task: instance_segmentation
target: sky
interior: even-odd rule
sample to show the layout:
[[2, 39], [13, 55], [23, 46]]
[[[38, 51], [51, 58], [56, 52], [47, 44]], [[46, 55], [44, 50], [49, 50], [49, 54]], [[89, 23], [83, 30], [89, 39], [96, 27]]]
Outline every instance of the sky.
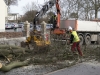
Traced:
[[[23, 7], [27, 5], [28, 3], [31, 4], [33, 2], [40, 4], [42, 4], [43, 5], [45, 1], [49, 1], [47, 0], [19, 0], [18, 5], [16, 6], [11, 6], [10, 8], [10, 12], [13, 13], [19, 13], [19, 15], [24, 15]], [[100, 15], [100, 13], [99, 15], [100, 11], [99, 13], [98, 14], [98, 18]]]
[[33, 2], [40, 4], [42, 4], [47, 0], [21, 0], [19, 1], [17, 6], [11, 6], [10, 8], [10, 12], [13, 13], [20, 13], [18, 14], [23, 15], [24, 14], [23, 10], [22, 10], [24, 6], [26, 6], [29, 2], [29, 5], [32, 1]]

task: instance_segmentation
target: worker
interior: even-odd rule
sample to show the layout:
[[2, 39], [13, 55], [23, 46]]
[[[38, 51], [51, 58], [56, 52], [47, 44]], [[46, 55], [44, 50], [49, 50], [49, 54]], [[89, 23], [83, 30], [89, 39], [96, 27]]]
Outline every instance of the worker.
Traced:
[[53, 21], [54, 19], [53, 25], [54, 30], [56, 28], [57, 20], [57, 16], [58, 15], [54, 14], [54, 18]]
[[56, 27], [57, 23], [57, 16], [54, 12], [50, 20], [50, 23], [54, 24], [53, 25], [53, 29], [52, 29], [53, 31]]
[[73, 30], [71, 26], [69, 26], [68, 30], [71, 35], [70, 36], [70, 43], [72, 52], [75, 54], [77, 48], [77, 50], [80, 56], [83, 56], [82, 51], [80, 49], [80, 44], [79, 46], [80, 41], [79, 37], [76, 31]]

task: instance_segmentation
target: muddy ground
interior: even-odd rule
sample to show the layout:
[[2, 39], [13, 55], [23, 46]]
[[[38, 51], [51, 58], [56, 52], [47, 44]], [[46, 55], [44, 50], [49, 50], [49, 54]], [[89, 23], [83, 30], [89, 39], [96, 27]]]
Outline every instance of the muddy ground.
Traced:
[[[49, 51], [46, 47], [45, 50], [38, 52], [34, 52], [33, 50], [30, 54], [29, 51], [27, 54], [27, 51], [25, 55], [24, 56], [24, 59], [25, 60], [29, 58], [31, 58], [32, 63], [31, 61], [30, 64], [27, 66], [25, 66], [13, 69], [11, 71], [7, 72], [2, 72], [1, 70], [0, 75], [43, 75], [51, 72], [57, 70], [68, 67], [72, 66], [76, 64], [84, 62], [88, 62], [88, 61], [93, 59], [94, 61], [98, 61], [99, 63], [100, 53], [100, 45], [93, 45], [85, 46], [87, 45], [81, 46], [81, 50], [82, 49], [84, 55], [83, 57], [79, 57], [79, 59], [77, 55], [75, 56], [74, 57], [70, 50], [70, 46], [66, 45], [56, 44], [54, 43], [51, 47], [50, 45]], [[9, 45], [9, 46], [11, 45], [20, 47], [18, 46], [20, 46], [20, 42], [25, 40], [25, 37], [20, 37], [22, 38], [8, 39], [4, 38], [0, 39], [1, 43], [0, 41], [0, 44], [5, 45]], [[3, 59], [6, 61], [0, 61], [2, 63], [8, 63], [5, 59], [5, 58]], [[21, 56], [20, 57], [19, 56], [20, 61], [22, 61], [20, 58], [22, 57], [23, 57], [23, 56]]]

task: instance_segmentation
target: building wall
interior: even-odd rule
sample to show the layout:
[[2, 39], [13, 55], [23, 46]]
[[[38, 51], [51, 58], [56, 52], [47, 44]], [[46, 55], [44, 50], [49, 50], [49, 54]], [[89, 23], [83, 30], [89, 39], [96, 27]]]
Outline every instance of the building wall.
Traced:
[[4, 1], [5, 0], [0, 0], [0, 32], [4, 32], [5, 30], [5, 20], [6, 22], [5, 17], [7, 17], [7, 6]]
[[8, 22], [13, 22], [18, 23], [18, 18], [20, 17], [19, 13], [9, 13], [8, 16]]

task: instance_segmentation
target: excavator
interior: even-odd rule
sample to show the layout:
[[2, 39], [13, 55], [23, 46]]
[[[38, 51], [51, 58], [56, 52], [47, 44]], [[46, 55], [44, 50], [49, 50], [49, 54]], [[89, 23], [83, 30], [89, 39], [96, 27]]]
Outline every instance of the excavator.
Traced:
[[34, 26], [34, 30], [36, 30], [36, 26], [39, 19], [41, 17], [51, 8], [55, 5], [56, 5], [57, 17], [57, 24], [55, 29], [54, 30], [54, 34], [61, 34], [65, 33], [65, 30], [59, 29], [60, 25], [60, 15], [61, 15], [60, 11], [59, 0], [49, 0], [42, 8], [36, 15], [33, 21]]
[[[44, 4], [46, 5], [43, 5], [42, 9], [38, 12], [36, 14], [33, 20], [33, 34], [29, 35], [31, 36], [26, 39], [26, 43], [28, 46], [28, 48], [30, 48], [29, 45], [30, 44], [34, 45], [32, 46], [35, 47], [35, 50], [37, 46], [39, 48], [47, 46], [51, 44], [50, 41], [51, 40], [45, 40], [44, 42], [44, 38], [43, 40], [41, 33], [40, 35], [36, 29], [36, 26], [39, 20], [39, 18], [40, 18], [44, 15], [45, 15], [47, 11], [55, 5], [56, 5], [57, 17], [57, 23], [55, 28], [53, 29], [52, 34], [55, 35], [61, 35], [65, 34], [65, 30], [64, 29], [60, 29], [60, 18], [61, 14], [60, 11], [59, 0], [49, 0], [49, 1]], [[47, 36], [46, 34], [45, 36]], [[51, 35], [51, 34], [50, 33], [50, 35]]]

